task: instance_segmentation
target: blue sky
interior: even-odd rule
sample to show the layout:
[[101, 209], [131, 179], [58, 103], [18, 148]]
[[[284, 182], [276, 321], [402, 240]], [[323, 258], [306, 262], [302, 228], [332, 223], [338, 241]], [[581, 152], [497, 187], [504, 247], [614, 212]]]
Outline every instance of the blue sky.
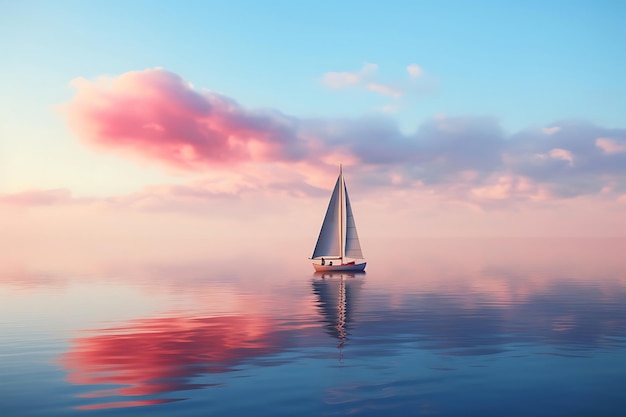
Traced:
[[511, 130], [573, 118], [581, 118], [610, 127], [622, 126], [626, 104], [625, 52], [626, 30], [623, 21], [626, 5], [622, 2], [461, 2], [376, 2], [291, 2], [287, 1], [177, 2], [24, 2], [2, 2], [2, 48], [6, 59], [2, 88], [32, 105], [34, 100], [64, 101], [72, 94], [66, 83], [77, 76], [92, 77], [160, 66], [180, 74], [197, 86], [224, 93], [248, 107], [269, 107], [301, 117], [353, 117], [375, 112], [388, 102], [382, 97], [360, 93], [327, 91], [318, 81], [327, 71], [356, 71], [367, 63], [378, 64], [378, 79], [393, 81], [405, 76], [404, 68], [411, 63], [419, 64], [434, 83], [433, 90], [411, 100], [396, 116], [404, 128], [412, 129], [425, 118], [441, 112], [456, 115], [494, 115]]

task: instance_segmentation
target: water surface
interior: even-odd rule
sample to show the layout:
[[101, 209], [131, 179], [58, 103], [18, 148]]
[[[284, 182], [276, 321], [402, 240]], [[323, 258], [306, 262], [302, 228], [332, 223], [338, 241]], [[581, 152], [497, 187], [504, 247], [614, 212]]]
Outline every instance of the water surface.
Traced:
[[0, 376], [0, 414], [23, 416], [122, 415], [243, 415], [265, 416], [310, 415], [411, 415], [544, 416], [567, 415], [621, 416], [626, 406], [626, 268], [622, 254], [626, 239], [502, 239], [498, 240], [399, 240], [363, 242], [369, 263], [366, 274], [315, 275], [306, 260], [309, 242], [285, 242], [280, 262], [270, 253], [209, 254], [191, 259], [103, 259], [79, 266], [39, 264], [34, 260], [6, 263], [0, 274]]

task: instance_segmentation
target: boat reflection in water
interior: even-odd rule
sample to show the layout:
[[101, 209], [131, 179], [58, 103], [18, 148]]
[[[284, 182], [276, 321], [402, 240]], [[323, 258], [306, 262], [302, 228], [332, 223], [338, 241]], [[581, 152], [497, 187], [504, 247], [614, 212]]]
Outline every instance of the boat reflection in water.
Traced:
[[364, 282], [362, 278], [366, 273], [360, 272], [341, 273], [337, 272], [331, 273], [321, 273], [317, 272], [312, 282], [313, 290], [317, 297], [317, 307], [320, 313], [323, 317], [324, 328], [328, 334], [339, 341], [337, 346], [340, 350], [340, 359], [344, 353], [342, 349], [348, 337], [356, 302]]

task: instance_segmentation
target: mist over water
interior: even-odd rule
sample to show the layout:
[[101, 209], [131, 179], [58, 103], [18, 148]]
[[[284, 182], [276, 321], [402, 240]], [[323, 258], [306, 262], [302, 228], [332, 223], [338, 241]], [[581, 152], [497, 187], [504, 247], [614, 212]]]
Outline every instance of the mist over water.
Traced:
[[622, 255], [625, 239], [398, 239], [362, 240], [368, 266], [365, 274], [316, 275], [307, 260], [313, 241], [279, 241], [254, 249], [229, 244], [215, 245], [204, 253], [196, 247], [187, 260], [182, 255], [101, 257], [91, 254], [61, 261], [29, 259], [4, 263], [0, 271], [0, 375], [0, 411], [10, 416], [125, 415], [243, 415], [265, 416], [310, 415], [513, 415], [576, 415], [619, 416], [626, 406], [626, 262]]

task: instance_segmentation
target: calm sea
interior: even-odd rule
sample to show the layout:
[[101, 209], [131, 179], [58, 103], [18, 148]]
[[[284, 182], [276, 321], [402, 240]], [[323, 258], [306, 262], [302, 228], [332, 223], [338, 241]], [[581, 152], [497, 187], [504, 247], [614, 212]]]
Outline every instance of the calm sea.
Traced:
[[626, 410], [626, 239], [511, 239], [455, 240], [361, 239], [368, 264], [365, 274], [315, 275], [307, 259], [314, 242], [275, 242], [257, 251], [236, 249], [236, 245], [188, 259], [164, 257], [85, 260], [76, 255], [76, 264], [29, 260], [6, 262], [0, 270], [0, 416], [76, 416], [125, 415], [176, 416], [390, 416], [623, 416]]

